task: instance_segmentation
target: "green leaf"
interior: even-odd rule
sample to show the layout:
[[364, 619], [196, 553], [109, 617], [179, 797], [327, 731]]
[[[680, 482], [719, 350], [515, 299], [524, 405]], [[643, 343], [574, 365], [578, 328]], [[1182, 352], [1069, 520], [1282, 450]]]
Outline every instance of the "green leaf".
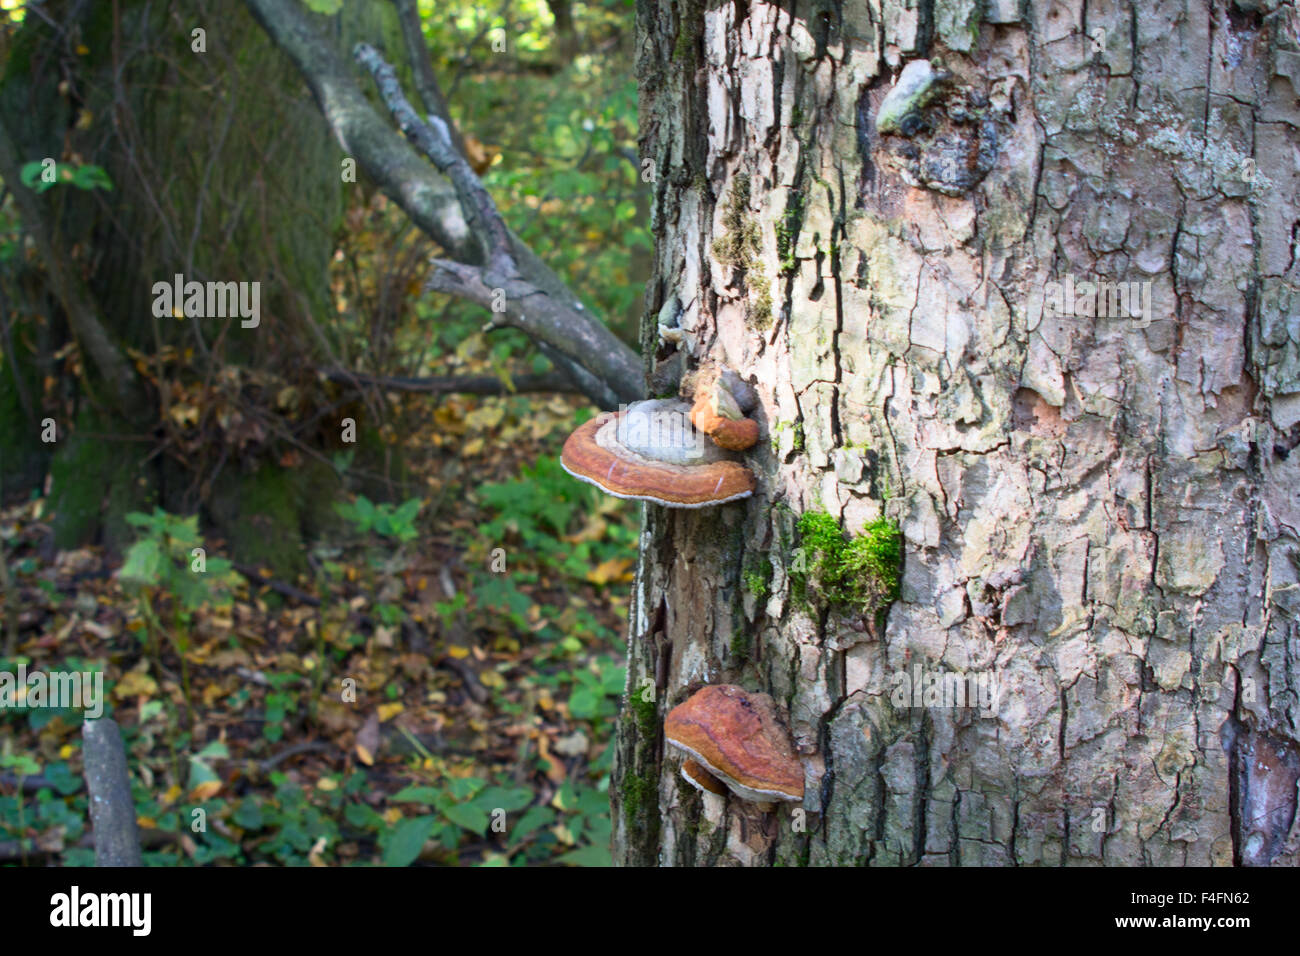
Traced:
[[251, 798], [243, 799], [232, 816], [232, 821], [245, 830], [257, 830], [262, 828], [265, 822], [261, 806], [257, 801]]
[[409, 786], [390, 797], [390, 801], [399, 802], [413, 802], [433, 805], [443, 796], [443, 791], [427, 786]]
[[120, 578], [124, 584], [139, 586], [157, 584], [163, 568], [164, 558], [157, 541], [150, 538], [146, 538], [135, 543], [129, 548], [126, 559], [119, 573]]
[[521, 809], [532, 803], [535, 795], [532, 790], [525, 788], [507, 788], [494, 786], [486, 789], [471, 801], [473, 805], [489, 813], [493, 810], [499, 808], [509, 812]]
[[66, 762], [61, 761], [47, 766], [44, 775], [54, 788], [64, 795], [69, 795], [81, 789], [82, 783], [81, 778], [71, 772]]
[[529, 808], [516, 823], [509, 827], [510, 835], [507, 847], [513, 847], [529, 834], [552, 823], [555, 818], [555, 811], [548, 807], [538, 806]]
[[196, 786], [201, 783], [219, 780], [218, 775], [205, 763], [197, 757], [192, 756], [189, 761], [190, 770], [188, 788], [192, 790]]
[[383, 866], [405, 867], [416, 860], [423, 846], [431, 834], [437, 819], [431, 815], [402, 820], [387, 836], [382, 859]]
[[37, 192], [43, 191], [42, 186], [51, 184], [41, 184], [39, 181], [44, 168], [43, 162], [38, 160], [26, 163], [20, 168], [20, 180], [23, 185], [29, 188], [36, 189]]
[[448, 790], [454, 799], [460, 801], [467, 800], [484, 788], [485, 781], [478, 778], [469, 777], [465, 778], [454, 778], [448, 781]]
[[577, 719], [586, 719], [596, 715], [600, 707], [600, 698], [587, 687], [575, 689], [569, 698], [568, 705], [570, 715]]
[[557, 858], [557, 862], [587, 867], [611, 867], [613, 864], [610, 852], [607, 847], [592, 845], [584, 846], [561, 855]]
[[452, 804], [445, 808], [444, 814], [448, 820], [465, 829], [480, 835], [484, 834], [489, 824], [488, 815], [482, 810], [471, 804]]
[[219, 758], [224, 759], [229, 757], [229, 752], [225, 744], [219, 740], [214, 740], [204, 747], [197, 755], [198, 758], [206, 760]]
[[364, 804], [350, 803], [345, 807], [344, 816], [346, 821], [356, 827], [364, 829], [373, 829], [383, 826], [383, 817], [370, 807]]

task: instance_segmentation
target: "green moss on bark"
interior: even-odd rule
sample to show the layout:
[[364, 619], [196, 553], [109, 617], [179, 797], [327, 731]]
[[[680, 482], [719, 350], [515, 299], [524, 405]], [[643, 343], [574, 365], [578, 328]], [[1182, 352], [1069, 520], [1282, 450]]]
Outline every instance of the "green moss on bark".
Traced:
[[902, 554], [902, 534], [896, 522], [882, 517], [868, 524], [859, 536], [846, 537], [835, 518], [826, 512], [810, 511], [801, 515], [798, 522], [800, 545], [791, 573], [793, 595], [799, 603], [810, 604], [815, 600], [828, 606], [848, 608], [866, 614], [881, 614], [899, 595]]
[[640, 692], [630, 694], [623, 715], [625, 732], [633, 735], [632, 758], [622, 772], [617, 793], [624, 825], [628, 834], [638, 834], [637, 844], [643, 847], [653, 847], [658, 843], [659, 813], [657, 795], [658, 763], [657, 759], [658, 711], [656, 700], [644, 700]]
[[50, 466], [51, 490], [47, 504], [56, 549], [69, 549], [97, 542], [117, 551], [131, 542], [134, 536], [124, 518], [130, 511], [149, 510], [155, 499], [153, 472], [142, 461], [148, 445], [102, 437], [122, 433], [127, 427], [98, 412], [89, 410], [82, 413], [70, 434], [59, 431], [59, 442]]

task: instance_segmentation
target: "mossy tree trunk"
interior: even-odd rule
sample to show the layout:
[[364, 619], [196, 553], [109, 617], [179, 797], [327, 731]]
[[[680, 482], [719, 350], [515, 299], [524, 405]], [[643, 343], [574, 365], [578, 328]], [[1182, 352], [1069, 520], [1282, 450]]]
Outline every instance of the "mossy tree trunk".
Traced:
[[[365, 188], [343, 178], [342, 155], [298, 74], [241, 4], [178, 0], [160, 4], [130, 1], [119, 4], [45, 3], [42, 17], [29, 15], [14, 37], [0, 85], [0, 116], [20, 163], [52, 157], [63, 169], [93, 163], [104, 167], [115, 188], [91, 193], [60, 185], [33, 199], [56, 256], [85, 283], [86, 299], [121, 355], [173, 356], [128, 367], [151, 401], [145, 418], [127, 416], [84, 350], [78, 362], [58, 364], [52, 356], [76, 337], [34, 263], [11, 261], [3, 277], [14, 347], [0, 344], [0, 478], [7, 494], [25, 493], [41, 484], [47, 459], [52, 480], [48, 508], [57, 547], [101, 541], [119, 547], [131, 538], [122, 515], [157, 504], [177, 513], [199, 510], [244, 562], [269, 564], [289, 576], [305, 567], [301, 538], [319, 524], [339, 483], [331, 468], [315, 457], [299, 468], [281, 468], [286, 431], [252, 419], [241, 402], [252, 393], [291, 384], [308, 394], [316, 385], [314, 367], [334, 364], [331, 302], [326, 271], [342, 221], [344, 189]], [[248, 328], [236, 317], [156, 318], [154, 284], [181, 274], [186, 281], [259, 283], [260, 322]], [[330, 19], [316, 19], [343, 51], [359, 37], [402, 50], [395, 9], [387, 0], [367, 0]], [[228, 408], [185, 408], [192, 399], [161, 383], [186, 377], [195, 394], [221, 382]], [[49, 413], [57, 419], [58, 442], [41, 444], [39, 421]], [[62, 384], [42, 409], [40, 383], [48, 376]], [[363, 439], [377, 433], [378, 422], [358, 419]], [[308, 433], [300, 441], [330, 447], [328, 437]]]
[[[688, 367], [707, 359], [732, 366], [758, 388], [767, 441], [749, 456], [761, 489], [749, 502], [694, 513], [647, 508], [631, 626], [628, 700], [618, 737], [614, 795], [616, 857], [627, 864], [1273, 864], [1297, 862], [1300, 699], [1300, 330], [1296, 327], [1300, 25], [1290, 3], [891, 0], [785, 4], [639, 0], [643, 157], [655, 160], [657, 267], [647, 314], [678, 297]], [[805, 803], [766, 815], [738, 801], [710, 802], [682, 783], [660, 737], [664, 712], [701, 685], [728, 682], [772, 693], [788, 710], [792, 737], [809, 764]], [[880, 630], [815, 588], [797, 601], [799, 515], [823, 510], [856, 535], [881, 516], [898, 522], [905, 540], [901, 593]], [[894, 134], [877, 130], [877, 114], [903, 63], [923, 58], [942, 78]], [[1067, 282], [1149, 283], [1149, 309], [1094, 308], [1053, 299]], [[955, 707], [954, 676], [989, 693], [987, 708]], [[671, 648], [664, 688], [652, 696], [657, 646]], [[663, 361], [651, 322], [644, 343]]]

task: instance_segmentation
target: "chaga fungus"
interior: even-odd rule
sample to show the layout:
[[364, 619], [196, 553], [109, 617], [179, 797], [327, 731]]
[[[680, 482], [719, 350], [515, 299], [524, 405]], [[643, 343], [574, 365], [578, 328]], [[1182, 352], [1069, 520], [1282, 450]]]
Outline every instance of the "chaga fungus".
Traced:
[[757, 484], [753, 473], [695, 430], [689, 423], [689, 406], [677, 400], [651, 400], [632, 404], [622, 411], [602, 413], [575, 430], [566, 441], [561, 454], [561, 466], [571, 475], [617, 497], [651, 502], [672, 508], [702, 508], [751, 497]]
[[664, 735], [667, 743], [683, 751], [706, 772], [743, 799], [763, 804], [779, 801], [802, 801], [804, 794], [804, 772], [773, 700], [769, 695], [749, 692], [735, 685], [711, 685], [703, 688], [669, 712], [665, 720]]

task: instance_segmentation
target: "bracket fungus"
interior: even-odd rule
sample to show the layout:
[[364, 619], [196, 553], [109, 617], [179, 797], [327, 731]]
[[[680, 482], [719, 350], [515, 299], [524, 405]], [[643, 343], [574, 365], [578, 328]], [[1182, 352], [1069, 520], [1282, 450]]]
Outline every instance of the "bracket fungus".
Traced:
[[724, 795], [728, 792], [726, 786], [697, 762], [689, 758], [682, 762], [680, 771], [682, 778], [695, 788], [703, 792], [707, 792], [717, 795]]
[[760, 432], [758, 422], [745, 416], [758, 406], [758, 398], [753, 388], [732, 370], [713, 365], [709, 365], [684, 376], [682, 382], [683, 394], [694, 397], [689, 419], [697, 429], [707, 435], [721, 448], [732, 451], [742, 451], [756, 445]]
[[736, 400], [730, 391], [717, 380], [710, 387], [698, 389], [690, 414], [692, 424], [699, 430], [710, 437], [721, 448], [738, 451], [752, 447], [757, 442], [759, 435], [758, 422], [744, 416]]
[[699, 433], [689, 422], [689, 406], [676, 400], [651, 400], [633, 403], [620, 412], [604, 412], [576, 429], [566, 441], [561, 454], [561, 466], [572, 476], [589, 483], [616, 497], [647, 501], [674, 508], [702, 508], [750, 497], [757, 486], [753, 473]]
[[[703, 688], [667, 714], [664, 727], [665, 741], [690, 756], [681, 772], [687, 776], [687, 764], [694, 762], [741, 798], [763, 804], [779, 801], [802, 801], [804, 794], [804, 773], [773, 700], [769, 695], [749, 692], [735, 685], [711, 685]], [[700, 786], [691, 776], [686, 777], [693, 785]]]

